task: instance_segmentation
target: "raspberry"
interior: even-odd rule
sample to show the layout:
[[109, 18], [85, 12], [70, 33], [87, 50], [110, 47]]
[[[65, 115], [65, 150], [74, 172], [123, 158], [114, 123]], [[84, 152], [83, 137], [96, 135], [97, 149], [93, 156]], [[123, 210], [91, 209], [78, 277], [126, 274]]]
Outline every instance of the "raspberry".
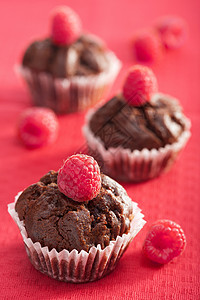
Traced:
[[23, 144], [29, 148], [35, 148], [50, 144], [55, 141], [57, 137], [59, 124], [57, 118], [55, 114], [51, 109], [47, 108], [34, 107], [26, 110], [21, 114], [18, 124], [18, 135]]
[[76, 154], [78, 155], [73, 155], [66, 160], [63, 165], [58, 172], [57, 184], [60, 191], [67, 196], [75, 201], [81, 202], [90, 200], [96, 197], [100, 190], [101, 186], [101, 182], [100, 169], [97, 163], [93, 157], [86, 155], [80, 154]]
[[78, 15], [70, 8], [66, 6], [60, 6], [55, 9], [52, 13], [51, 28], [51, 33], [53, 42], [57, 45], [62, 45], [60, 46], [68, 45], [74, 42], [80, 36], [82, 29], [81, 21]]
[[157, 60], [162, 56], [162, 46], [161, 42], [160, 37], [156, 31], [150, 30], [145, 30], [138, 32], [138, 34], [134, 36], [133, 45], [136, 59], [139, 61], [148, 63], [152, 63]]
[[155, 26], [157, 30], [161, 37], [162, 42], [166, 49], [177, 49], [181, 47], [184, 43], [187, 36], [187, 26], [186, 22], [182, 19], [178, 17], [174, 16], [165, 16], [158, 20], [156, 25]]
[[130, 69], [127, 77], [124, 84], [123, 89], [123, 95], [125, 99], [129, 104], [134, 106], [138, 106], [142, 105], [151, 99], [152, 95], [157, 92], [158, 88], [157, 87], [157, 81], [155, 76], [151, 69], [145, 66], [137, 65], [135, 65]]
[[143, 247], [144, 252], [148, 258], [155, 262], [162, 264], [168, 263], [170, 261], [174, 258], [178, 256], [182, 253], [184, 249], [186, 244], [186, 240], [185, 235], [182, 229], [179, 225], [172, 221], [168, 220], [160, 220], [153, 224], [148, 233]]

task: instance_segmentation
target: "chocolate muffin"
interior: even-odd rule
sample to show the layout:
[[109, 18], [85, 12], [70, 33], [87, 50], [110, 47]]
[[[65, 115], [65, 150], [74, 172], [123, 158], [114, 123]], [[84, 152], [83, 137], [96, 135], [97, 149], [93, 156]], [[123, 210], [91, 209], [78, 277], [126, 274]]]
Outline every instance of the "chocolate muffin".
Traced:
[[91, 247], [99, 244], [103, 250], [111, 241], [116, 240], [117, 236], [121, 236], [129, 232], [131, 222], [133, 218], [133, 211], [131, 199], [127, 195], [124, 189], [116, 182], [107, 176], [101, 174], [102, 183], [100, 193], [92, 201], [80, 202], [74, 201], [59, 191], [57, 183], [57, 172], [50, 171], [37, 182], [29, 187], [21, 194], [16, 203], [15, 208], [20, 220], [23, 221], [28, 235], [33, 242], [40, 242], [41, 247], [48, 246], [49, 250], [54, 248], [59, 252], [66, 248], [69, 251], [76, 249], [79, 253], [82, 249], [88, 252]]
[[[142, 228], [145, 223], [143, 216], [136, 203], [131, 200], [122, 186], [107, 176], [101, 173], [97, 162], [91, 157], [81, 154], [69, 157], [65, 162], [62, 168], [57, 172], [51, 171], [42, 177], [40, 181], [30, 186], [16, 196], [15, 202], [8, 205], [8, 211], [20, 229], [29, 259], [36, 269], [45, 274], [56, 279], [68, 282], [84, 282], [93, 281], [101, 278], [110, 272], [114, 269], [118, 261], [132, 240]], [[73, 199], [69, 195], [74, 195]]]
[[158, 92], [157, 80], [151, 69], [145, 66], [139, 65], [134, 65], [129, 71], [126, 79], [122, 88], [122, 92], [114, 97], [102, 106], [92, 110], [88, 114], [86, 118], [86, 123], [83, 130], [88, 146], [89, 153], [94, 156], [99, 163], [104, 173], [118, 180], [137, 182], [147, 180], [155, 177], [168, 170], [177, 157], [177, 155], [185, 145], [190, 135], [190, 121], [184, 116], [181, 106], [177, 100], [170, 96]]
[[23, 55], [21, 64], [16, 70], [24, 79], [30, 91], [34, 105], [49, 107], [59, 114], [64, 114], [72, 112], [82, 111], [95, 104], [105, 96], [115, 79], [122, 64], [113, 52], [108, 49], [103, 41], [94, 35], [83, 33], [79, 16], [73, 10], [66, 6], [62, 6], [55, 9], [51, 16], [51, 29], [47, 38], [34, 41], [28, 46]]

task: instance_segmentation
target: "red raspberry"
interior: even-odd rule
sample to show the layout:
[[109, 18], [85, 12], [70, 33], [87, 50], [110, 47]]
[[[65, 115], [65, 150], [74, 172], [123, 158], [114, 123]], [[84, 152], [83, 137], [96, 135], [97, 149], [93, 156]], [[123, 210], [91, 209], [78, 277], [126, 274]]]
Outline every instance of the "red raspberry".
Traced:
[[184, 43], [187, 36], [187, 26], [186, 22], [182, 19], [178, 17], [174, 16], [165, 16], [158, 20], [156, 25], [155, 26], [159, 34], [160, 34], [163, 45], [168, 49], [177, 49], [181, 47]]
[[162, 264], [168, 263], [170, 261], [174, 258], [178, 256], [182, 253], [184, 249], [186, 244], [186, 240], [185, 235], [182, 229], [179, 225], [172, 221], [168, 220], [160, 220], [153, 224], [148, 233], [143, 248], [144, 252], [148, 258], [155, 262]]
[[81, 21], [78, 15], [70, 8], [66, 6], [60, 6], [55, 9], [52, 13], [51, 28], [51, 33], [53, 42], [57, 45], [68, 45], [72, 43], [80, 36], [82, 29]]
[[51, 109], [47, 108], [34, 107], [26, 110], [21, 114], [18, 124], [18, 135], [22, 142], [29, 148], [35, 148], [50, 144], [55, 141], [57, 137], [59, 124], [57, 118], [55, 114]]
[[63, 165], [58, 172], [57, 184], [60, 191], [67, 196], [75, 201], [81, 202], [90, 200], [96, 197], [100, 190], [101, 186], [101, 182], [100, 169], [97, 163], [93, 157], [81, 154], [76, 154], [78, 155], [73, 155], [66, 160]]
[[158, 88], [157, 87], [157, 81], [155, 76], [151, 69], [145, 66], [137, 65], [135, 65], [130, 69], [127, 77], [124, 84], [123, 89], [123, 95], [125, 99], [129, 104], [134, 106], [138, 106], [142, 105], [151, 99], [152, 95], [157, 92]]
[[136, 59], [139, 61], [148, 63], [152, 63], [157, 60], [159, 60], [162, 55], [162, 50], [163, 50], [161, 42], [160, 37], [156, 31], [150, 30], [145, 30], [138, 32], [135, 36], [133, 41], [133, 45]]

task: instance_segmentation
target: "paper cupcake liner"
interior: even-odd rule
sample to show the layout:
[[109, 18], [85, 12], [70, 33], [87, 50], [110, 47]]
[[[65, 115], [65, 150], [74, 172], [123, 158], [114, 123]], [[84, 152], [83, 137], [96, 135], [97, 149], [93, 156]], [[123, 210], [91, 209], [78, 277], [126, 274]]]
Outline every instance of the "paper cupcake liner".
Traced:
[[102, 278], [114, 269], [118, 261], [128, 246], [131, 241], [143, 227], [145, 223], [143, 219], [143, 215], [135, 202], [132, 202], [133, 208], [133, 220], [131, 221], [131, 225], [129, 233], [118, 236], [115, 241], [111, 241], [109, 245], [102, 250], [100, 245], [94, 246], [87, 252], [83, 250], [79, 252], [75, 249], [70, 252], [65, 249], [58, 253], [55, 248], [49, 251], [48, 247], [42, 247], [39, 242], [33, 243], [31, 239], [28, 236], [24, 226], [24, 222], [19, 220], [18, 214], [15, 210], [15, 204], [21, 192], [15, 197], [15, 202], [8, 205], [8, 211], [11, 216], [18, 226], [20, 230], [25, 246], [29, 258], [34, 267], [41, 272], [55, 279], [68, 282], [78, 283], [92, 281]]
[[183, 133], [178, 138], [177, 142], [165, 146], [158, 149], [153, 149], [149, 150], [145, 148], [140, 151], [136, 150], [132, 151], [129, 149], [125, 149], [120, 146], [113, 148], [105, 149], [104, 145], [100, 138], [95, 136], [93, 132], [90, 129], [89, 122], [96, 109], [91, 109], [86, 116], [86, 122], [83, 128], [83, 133], [87, 142], [89, 154], [93, 156], [98, 162], [101, 167], [102, 171], [109, 176], [117, 180], [125, 181], [138, 182], [147, 180], [158, 176], [162, 173], [169, 170], [174, 161], [176, 160], [177, 156], [186, 144], [191, 134], [190, 131], [190, 127], [191, 125], [190, 120], [185, 117], [181, 118], [185, 125], [185, 129]]
[[48, 107], [52, 109], [59, 114], [63, 114], [73, 112], [83, 111], [89, 107], [91, 107], [104, 97], [113, 83], [121, 67], [121, 63], [112, 51], [108, 51], [106, 55], [109, 65], [106, 71], [104, 71], [97, 75], [81, 76], [74, 76], [70, 78], [53, 78], [50, 74], [43, 72], [39, 72], [37, 73], [32, 71], [28, 68], [21, 66], [16, 66], [16, 72], [24, 79], [27, 84], [32, 97], [33, 103], [34, 105]]

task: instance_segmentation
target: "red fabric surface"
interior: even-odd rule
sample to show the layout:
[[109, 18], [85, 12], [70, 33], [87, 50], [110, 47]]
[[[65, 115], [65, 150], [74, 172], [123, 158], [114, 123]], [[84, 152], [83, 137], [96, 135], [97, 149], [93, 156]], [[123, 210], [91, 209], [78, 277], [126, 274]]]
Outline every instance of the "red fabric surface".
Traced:
[[[65, 158], [84, 145], [84, 141], [81, 130], [84, 120], [84, 113], [70, 115], [59, 117], [60, 125], [60, 132], [57, 143], [48, 148], [44, 148], [32, 151], [27, 150], [20, 145], [16, 137], [16, 124], [19, 113], [30, 105], [30, 98], [23, 84], [16, 76], [13, 69], [14, 64], [18, 61], [24, 48], [34, 37], [47, 35], [48, 29], [48, 12], [61, 2], [55, 0], [31, 1], [20, 0], [16, 1], [0, 1], [0, 36], [1, 40], [0, 59], [0, 171], [1, 192], [0, 211], [0, 299], [134, 299], [138, 300], [147, 299], [199, 299], [200, 291], [199, 261], [200, 245], [199, 225], [200, 205], [199, 197], [200, 193], [200, 137], [199, 133], [200, 121], [199, 87], [200, 69], [200, 40], [199, 36], [200, 22], [199, 14], [200, 8], [200, 2], [196, 0], [189, 1], [185, 0], [150, 1], [140, 0], [69, 0], [64, 2], [77, 11], [83, 22], [84, 29], [100, 36], [123, 62], [123, 67], [110, 93], [112, 96], [120, 87], [128, 67], [135, 63], [132, 53], [131, 38], [135, 30], [151, 25], [157, 17], [167, 14], [175, 14], [184, 18], [189, 23], [189, 36], [186, 44], [179, 50], [166, 54], [160, 62], [152, 67], [158, 79], [160, 91], [167, 93], [179, 98], [186, 115], [192, 120], [192, 137], [171, 171], [153, 180], [139, 184], [123, 184], [134, 201], [138, 202], [144, 213], [147, 224], [131, 244], [119, 263], [115, 271], [106, 277], [96, 282], [84, 284], [74, 284], [59, 282], [43, 275], [36, 270], [29, 261], [18, 229], [7, 212], [7, 204], [13, 201], [14, 197], [18, 192], [37, 180], [51, 169], [57, 170]], [[187, 246], [183, 255], [174, 262], [162, 267], [156, 267], [142, 256], [141, 248], [149, 225], [158, 218], [167, 218], [175, 221], [183, 227], [187, 238]]]

